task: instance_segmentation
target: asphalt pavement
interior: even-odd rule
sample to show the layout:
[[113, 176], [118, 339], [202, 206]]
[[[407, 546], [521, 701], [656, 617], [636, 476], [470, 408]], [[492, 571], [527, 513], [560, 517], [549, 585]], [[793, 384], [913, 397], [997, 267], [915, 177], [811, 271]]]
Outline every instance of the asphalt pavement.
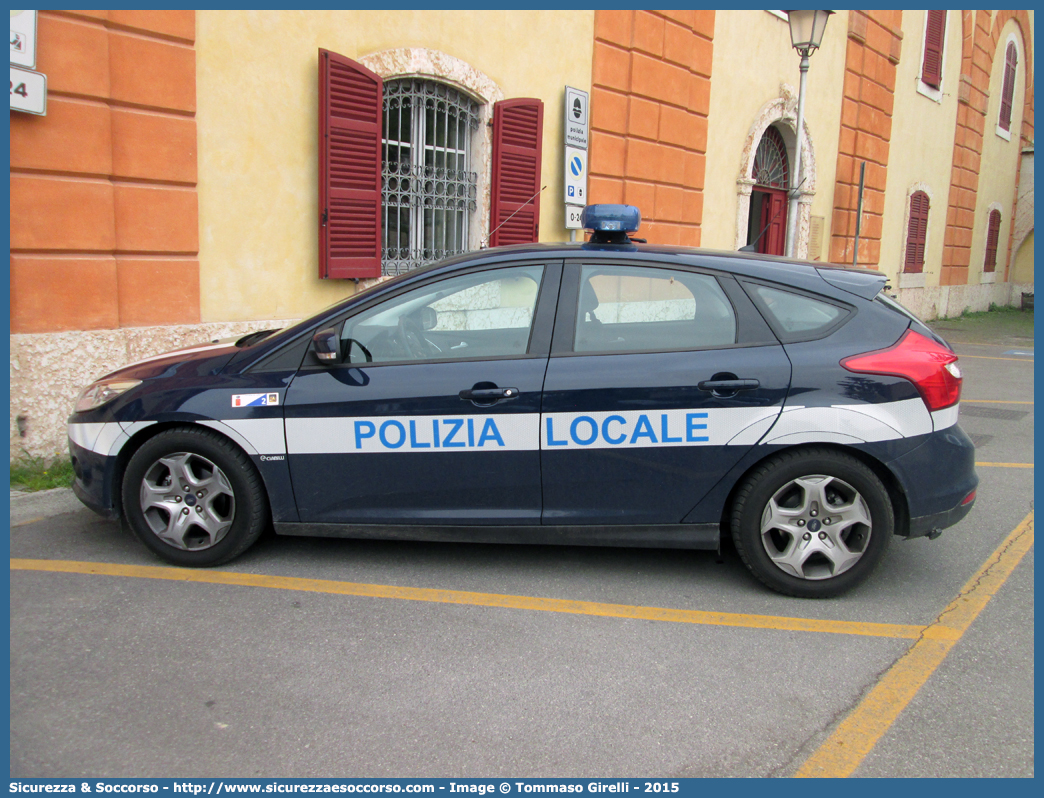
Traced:
[[[266, 537], [242, 557], [195, 583], [152, 557], [128, 532], [80, 507], [66, 490], [11, 499], [11, 777], [143, 776], [590, 777], [791, 776], [829, 749], [849, 718], [881, 731], [851, 771], [854, 776], [1033, 776], [1033, 551], [1012, 557], [1032, 539], [1033, 487], [1033, 342], [1022, 318], [998, 332], [938, 325], [959, 351], [965, 378], [960, 423], [976, 442], [981, 482], [974, 512], [936, 540], [893, 541], [879, 569], [864, 585], [837, 600], [800, 600], [774, 594], [752, 579], [729, 546], [718, 556], [711, 552], [441, 544]], [[911, 652], [941, 634], [950, 648], [910, 689], [911, 698], [892, 719], [873, 708], [874, 689], [910, 669]], [[946, 626], [946, 607], [979, 595], [983, 608], [964, 630]], [[993, 557], [1012, 566], [984, 599], [977, 574]]]

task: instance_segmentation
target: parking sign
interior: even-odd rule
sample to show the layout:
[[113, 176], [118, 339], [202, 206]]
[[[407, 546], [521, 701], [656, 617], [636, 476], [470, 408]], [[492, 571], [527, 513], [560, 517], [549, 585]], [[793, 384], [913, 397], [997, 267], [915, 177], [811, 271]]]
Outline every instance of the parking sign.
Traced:
[[571, 147], [565, 147], [565, 204], [570, 205], [587, 205], [587, 150]]

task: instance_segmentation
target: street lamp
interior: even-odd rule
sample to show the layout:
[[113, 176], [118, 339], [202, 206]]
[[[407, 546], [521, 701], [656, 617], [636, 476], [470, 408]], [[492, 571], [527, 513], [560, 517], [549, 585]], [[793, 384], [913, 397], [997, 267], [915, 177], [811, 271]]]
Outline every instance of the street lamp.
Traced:
[[827, 10], [786, 10], [793, 48], [801, 55], [795, 155], [792, 186], [789, 193], [789, 205], [786, 244], [786, 255], [793, 258], [795, 254], [801, 180], [801, 141], [803, 130], [804, 106], [807, 74], [809, 67], [809, 56], [820, 46], [829, 16], [835, 12]]

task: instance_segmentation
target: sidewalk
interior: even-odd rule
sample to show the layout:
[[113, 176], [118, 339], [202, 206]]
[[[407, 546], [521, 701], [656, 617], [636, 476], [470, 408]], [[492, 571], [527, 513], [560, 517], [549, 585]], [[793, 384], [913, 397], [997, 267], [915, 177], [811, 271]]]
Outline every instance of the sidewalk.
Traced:
[[55, 488], [49, 490], [34, 492], [25, 492], [12, 489], [10, 493], [10, 523], [12, 527], [19, 526], [34, 521], [87, 508], [73, 495], [72, 488]]

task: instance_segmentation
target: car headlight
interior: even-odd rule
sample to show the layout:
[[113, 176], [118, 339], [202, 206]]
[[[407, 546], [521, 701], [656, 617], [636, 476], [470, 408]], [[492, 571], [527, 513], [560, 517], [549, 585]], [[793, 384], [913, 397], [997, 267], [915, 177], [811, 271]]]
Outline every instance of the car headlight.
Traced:
[[87, 387], [78, 397], [75, 407], [75, 412], [83, 412], [95, 409], [133, 388], [141, 384], [141, 380], [129, 379], [111, 379], [107, 380], [100, 380]]

